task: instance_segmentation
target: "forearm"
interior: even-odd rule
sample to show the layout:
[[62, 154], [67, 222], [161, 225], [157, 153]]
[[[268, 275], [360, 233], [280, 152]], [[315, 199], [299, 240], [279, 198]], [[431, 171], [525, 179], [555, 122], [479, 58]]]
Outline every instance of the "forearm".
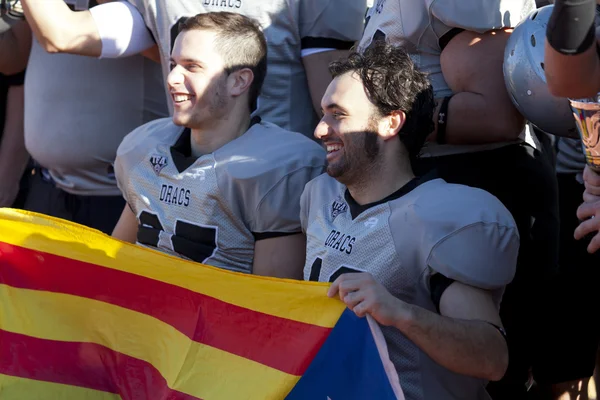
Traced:
[[0, 178], [5, 183], [15, 183], [19, 181], [24, 171], [29, 159], [29, 155], [25, 147], [24, 138], [24, 124], [23, 120], [24, 92], [23, 85], [9, 88], [6, 113], [6, 117], [2, 139], [0, 143]]
[[596, 0], [556, 0], [546, 29], [545, 58], [545, 73], [550, 91], [557, 96], [568, 97], [588, 97], [596, 94], [600, 88], [600, 67], [595, 42], [595, 29], [594, 25]]
[[65, 52], [96, 57], [100, 56], [102, 49], [102, 44], [93, 19], [89, 11], [73, 12], [63, 0], [21, 0], [27, 20], [40, 44], [49, 52], [53, 53], [60, 52]]
[[545, 50], [545, 74], [550, 92], [555, 96], [576, 98], [591, 97], [600, 91], [600, 63], [597, 51], [594, 45], [581, 54], [573, 55], [567, 55], [560, 53], [553, 48], [546, 41]]
[[430, 357], [440, 365], [456, 373], [489, 380], [499, 380], [504, 375], [508, 362], [508, 352], [506, 343], [503, 337], [493, 326], [486, 322], [455, 319], [442, 316], [413, 305], [407, 305], [407, 310], [398, 317], [394, 325], [398, 329]]

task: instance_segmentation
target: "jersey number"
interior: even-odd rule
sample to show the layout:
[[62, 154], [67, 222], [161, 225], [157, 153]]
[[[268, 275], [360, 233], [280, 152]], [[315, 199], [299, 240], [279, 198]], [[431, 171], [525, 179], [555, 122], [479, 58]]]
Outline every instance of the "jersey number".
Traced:
[[[175, 233], [170, 236], [172, 250], [196, 262], [205, 262], [205, 260], [213, 256], [217, 246], [217, 227], [200, 226], [183, 221], [177, 219], [175, 227]], [[164, 228], [157, 215], [146, 211], [142, 211], [139, 217], [139, 224], [137, 237], [137, 241], [141, 244], [157, 247], [160, 237], [160, 232], [164, 232]]]
[[[322, 268], [322, 264], [323, 260], [321, 258], [317, 257], [313, 263], [311, 267], [309, 279], [311, 281], [319, 281], [320, 273]], [[331, 276], [329, 279], [329, 282], [333, 282], [340, 276], [345, 273], [364, 272], [359, 270], [344, 266], [340, 266]]]

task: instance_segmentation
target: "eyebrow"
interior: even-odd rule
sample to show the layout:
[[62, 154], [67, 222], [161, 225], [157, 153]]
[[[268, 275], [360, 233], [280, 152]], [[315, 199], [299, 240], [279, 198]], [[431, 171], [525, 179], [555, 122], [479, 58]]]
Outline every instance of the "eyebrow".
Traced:
[[[325, 106], [326, 111], [327, 110], [335, 109], [339, 109], [341, 111], [345, 113], [347, 113], [347, 110], [343, 107], [336, 103], [331, 103]], [[323, 111], [323, 110], [324, 109], [320, 110]]]
[[204, 66], [204, 63], [201, 61], [196, 59], [190, 58], [184, 58], [179, 61], [181, 62], [177, 62], [173, 57], [170, 57], [169, 59], [171, 63], [179, 64], [180, 63], [193, 63], [201, 65], [199, 66]]

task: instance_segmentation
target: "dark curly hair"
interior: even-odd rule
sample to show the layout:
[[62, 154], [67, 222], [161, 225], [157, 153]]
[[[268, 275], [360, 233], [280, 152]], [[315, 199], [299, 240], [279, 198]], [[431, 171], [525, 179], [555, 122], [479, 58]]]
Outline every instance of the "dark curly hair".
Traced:
[[435, 105], [432, 86], [426, 74], [418, 70], [404, 49], [389, 44], [384, 41], [375, 41], [361, 54], [354, 50], [346, 59], [332, 62], [328, 68], [334, 78], [349, 72], [354, 72], [360, 77], [363, 84], [368, 98], [375, 105], [381, 117], [389, 114], [394, 111], [403, 111], [406, 115], [406, 121], [399, 133], [400, 139], [407, 149], [412, 160], [417, 157], [427, 137], [434, 129], [433, 116]]

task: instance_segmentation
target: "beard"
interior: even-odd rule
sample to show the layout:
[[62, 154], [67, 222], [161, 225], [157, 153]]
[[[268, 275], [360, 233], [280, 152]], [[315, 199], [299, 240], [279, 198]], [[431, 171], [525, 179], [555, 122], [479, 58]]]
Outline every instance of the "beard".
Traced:
[[372, 179], [369, 175], [377, 164], [377, 160], [380, 150], [379, 137], [374, 127], [368, 125], [367, 130], [361, 132], [349, 133], [344, 134], [342, 154], [339, 158], [327, 166], [327, 174], [345, 185], [358, 185], [365, 180]]
[[204, 129], [209, 127], [218, 121], [226, 118], [228, 107], [227, 90], [226, 86], [227, 80], [227, 76], [223, 76], [212, 82], [207, 88], [192, 110], [184, 124], [180, 124], [192, 129]]

